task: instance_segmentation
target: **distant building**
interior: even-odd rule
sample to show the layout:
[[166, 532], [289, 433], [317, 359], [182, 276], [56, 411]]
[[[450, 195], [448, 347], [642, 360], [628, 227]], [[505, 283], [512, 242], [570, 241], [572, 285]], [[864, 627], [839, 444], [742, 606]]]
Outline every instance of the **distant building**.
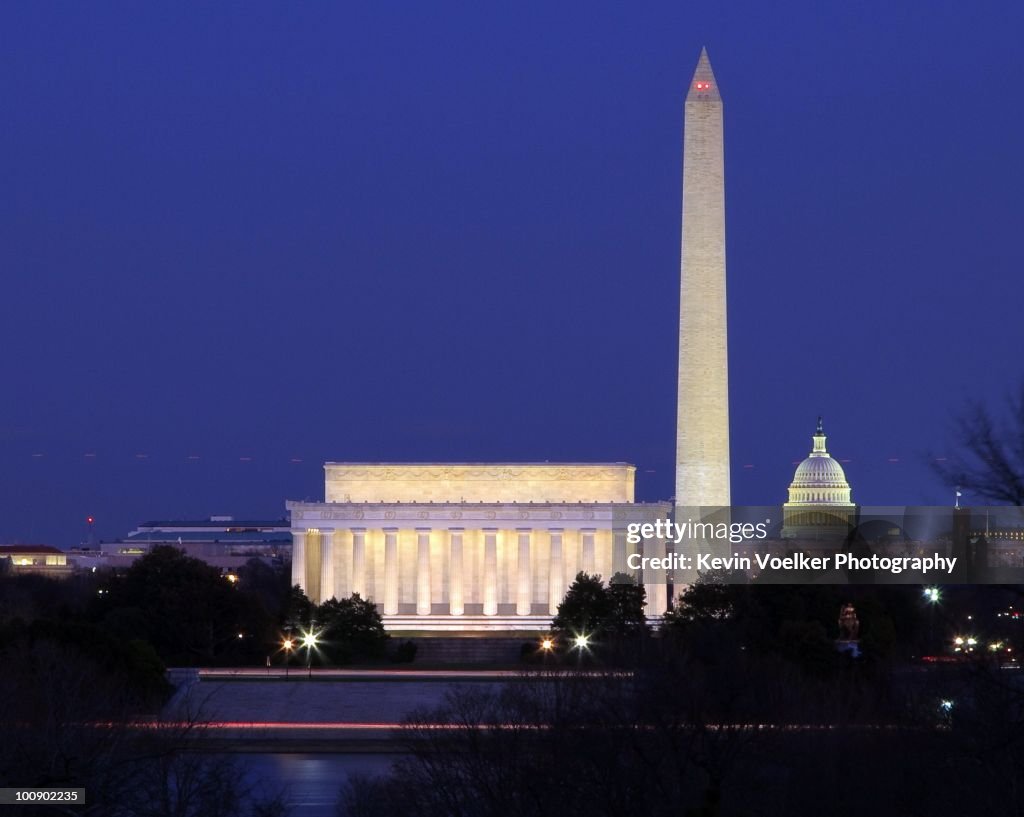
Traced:
[[43, 545], [0, 545], [0, 559], [10, 559], [11, 570], [16, 573], [32, 573], [59, 578], [65, 577], [72, 572], [72, 567], [67, 562], [67, 557], [65, 553], [56, 547]]
[[188, 555], [225, 570], [236, 569], [253, 557], [272, 563], [279, 563], [291, 559], [292, 541], [289, 519], [267, 520], [237, 520], [230, 516], [213, 516], [208, 519], [196, 520], [146, 521], [142, 523], [124, 538], [113, 542], [101, 542], [98, 551], [82, 551], [74, 553], [73, 557], [79, 566], [87, 568], [91, 566], [112, 568], [129, 566], [136, 559], [157, 545], [170, 545], [185, 551]]
[[819, 416], [810, 455], [798, 465], [788, 491], [788, 502], [784, 503], [782, 537], [786, 539], [830, 539], [845, 535], [856, 524], [857, 508], [851, 497], [851, 488], [840, 463], [830, 456], [826, 448], [826, 436], [823, 430], [822, 420]]
[[1024, 508], [1016, 507], [1001, 507], [997, 509], [988, 508], [976, 511], [971, 518], [969, 537], [974, 564], [986, 564], [991, 567], [1024, 567]]

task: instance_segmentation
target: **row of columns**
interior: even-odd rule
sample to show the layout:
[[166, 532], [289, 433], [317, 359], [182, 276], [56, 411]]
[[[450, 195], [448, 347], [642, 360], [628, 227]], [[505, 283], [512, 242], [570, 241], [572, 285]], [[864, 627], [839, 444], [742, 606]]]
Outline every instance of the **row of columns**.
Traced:
[[[531, 561], [532, 528], [517, 528], [516, 615], [531, 615], [533, 581]], [[465, 607], [463, 528], [449, 528], [449, 615], [463, 616]], [[398, 527], [384, 528], [384, 587], [382, 603], [384, 615], [397, 615], [399, 606]], [[430, 528], [417, 528], [416, 615], [431, 615], [431, 591]], [[483, 615], [498, 615], [497, 556], [497, 528], [484, 528], [483, 581]], [[550, 528], [549, 614], [554, 615], [567, 587], [563, 558], [563, 528]], [[351, 591], [367, 597], [366, 553], [366, 528], [353, 528]], [[320, 538], [320, 555], [319, 596], [326, 596], [334, 585], [334, 531], [316, 531]], [[310, 592], [306, 575], [306, 558], [307, 532], [293, 532], [292, 582]], [[581, 529], [582, 551], [581, 569], [589, 574], [596, 571], [595, 529]]]

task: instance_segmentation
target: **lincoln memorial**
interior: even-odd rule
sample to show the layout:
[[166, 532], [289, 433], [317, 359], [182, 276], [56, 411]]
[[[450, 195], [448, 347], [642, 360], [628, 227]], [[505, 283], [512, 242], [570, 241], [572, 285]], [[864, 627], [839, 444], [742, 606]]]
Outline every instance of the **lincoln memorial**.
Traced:
[[[486, 631], [546, 629], [576, 572], [598, 573], [607, 580], [616, 573], [628, 573], [626, 558], [633, 550], [621, 532], [626, 521], [669, 514], [669, 503], [640, 504], [634, 503], [634, 466], [622, 463], [590, 464], [388, 464], [326, 463], [324, 503], [290, 502], [293, 542], [292, 580], [315, 602], [357, 594], [376, 602], [389, 630]], [[667, 603], [665, 584], [647, 584], [649, 616], [661, 615]]]

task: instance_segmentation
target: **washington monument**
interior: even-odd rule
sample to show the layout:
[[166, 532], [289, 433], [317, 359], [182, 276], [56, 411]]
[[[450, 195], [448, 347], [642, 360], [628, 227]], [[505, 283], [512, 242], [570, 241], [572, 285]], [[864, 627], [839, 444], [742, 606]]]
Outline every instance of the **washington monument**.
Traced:
[[723, 104], [706, 50], [702, 49], [685, 101], [684, 119], [682, 227], [675, 498], [677, 506], [729, 506], [730, 496], [724, 177]]

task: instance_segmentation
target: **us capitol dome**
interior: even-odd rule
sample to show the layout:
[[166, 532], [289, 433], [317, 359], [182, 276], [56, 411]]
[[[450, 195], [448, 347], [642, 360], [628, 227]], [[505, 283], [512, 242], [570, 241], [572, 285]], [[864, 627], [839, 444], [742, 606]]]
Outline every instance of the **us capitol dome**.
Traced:
[[783, 507], [783, 527], [782, 534], [784, 538], [819, 539], [845, 535], [856, 522], [856, 506], [851, 499], [851, 489], [841, 464], [830, 456], [826, 448], [826, 436], [819, 416], [810, 454], [798, 466], [788, 490], [788, 500]]

